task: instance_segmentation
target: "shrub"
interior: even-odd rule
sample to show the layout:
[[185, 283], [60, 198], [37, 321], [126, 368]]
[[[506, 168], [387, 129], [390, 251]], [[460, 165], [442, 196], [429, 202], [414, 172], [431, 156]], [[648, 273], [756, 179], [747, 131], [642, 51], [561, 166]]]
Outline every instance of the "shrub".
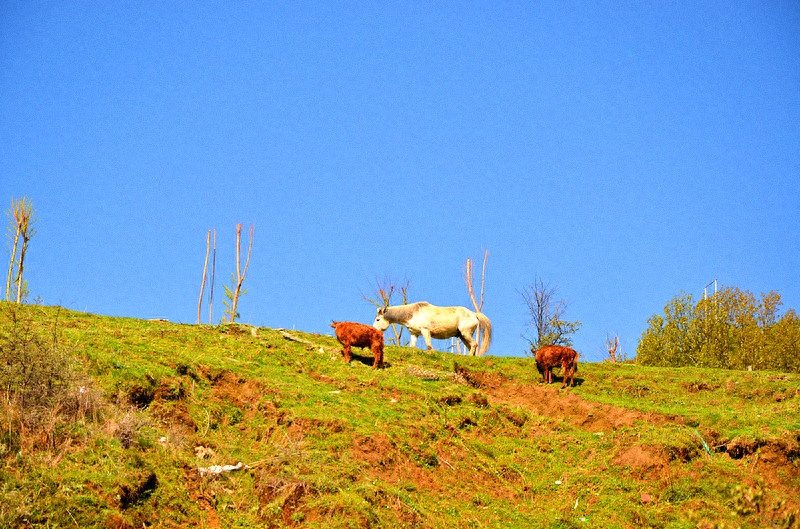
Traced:
[[84, 378], [74, 370], [71, 361], [59, 345], [56, 320], [49, 330], [34, 318], [35, 307], [27, 307], [12, 303], [5, 303], [0, 306], [0, 418], [0, 457], [13, 453], [27, 447], [55, 448], [61, 435], [66, 435], [63, 425], [70, 421], [96, 415], [100, 407], [99, 395]]

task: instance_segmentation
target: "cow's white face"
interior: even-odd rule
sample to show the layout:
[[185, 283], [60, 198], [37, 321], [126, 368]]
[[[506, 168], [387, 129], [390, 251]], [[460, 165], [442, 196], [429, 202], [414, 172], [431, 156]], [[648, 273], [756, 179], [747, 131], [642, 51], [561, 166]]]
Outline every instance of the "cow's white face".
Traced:
[[390, 322], [386, 319], [384, 315], [386, 309], [382, 307], [378, 309], [376, 317], [373, 324], [373, 327], [381, 331], [385, 331], [390, 325]]

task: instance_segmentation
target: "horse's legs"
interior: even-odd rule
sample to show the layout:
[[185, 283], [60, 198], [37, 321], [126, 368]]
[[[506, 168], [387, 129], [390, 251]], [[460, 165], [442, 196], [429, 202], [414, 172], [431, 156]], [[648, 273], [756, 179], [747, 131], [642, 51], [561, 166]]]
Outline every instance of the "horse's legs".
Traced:
[[475, 356], [477, 349], [478, 345], [477, 341], [473, 338], [471, 333], [459, 332], [462, 341], [469, 350], [469, 356]]
[[429, 351], [433, 349], [430, 331], [426, 329], [422, 329], [421, 332], [424, 340], [426, 344]]
[[478, 342], [474, 337], [475, 333], [479, 326], [479, 322], [477, 318], [473, 318], [475, 323], [466, 324], [462, 327], [459, 327], [458, 334], [462, 341], [469, 350], [469, 355], [474, 356], [477, 354]]
[[416, 347], [416, 343], [418, 336], [419, 335], [415, 334], [412, 333], [410, 338], [409, 345], [412, 348]]

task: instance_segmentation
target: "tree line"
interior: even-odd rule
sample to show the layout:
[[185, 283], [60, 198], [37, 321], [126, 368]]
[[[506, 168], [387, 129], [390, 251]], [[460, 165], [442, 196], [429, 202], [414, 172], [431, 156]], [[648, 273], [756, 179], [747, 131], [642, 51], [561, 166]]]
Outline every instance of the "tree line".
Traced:
[[780, 316], [779, 312], [783, 303], [778, 292], [773, 291], [756, 296], [749, 291], [733, 287], [725, 287], [711, 296], [704, 296], [696, 302], [690, 294], [682, 293], [666, 304], [663, 314], [655, 314], [648, 319], [648, 327], [643, 333], [636, 351], [636, 361], [642, 365], [679, 367], [683, 366], [800, 372], [800, 318], [792, 308]]

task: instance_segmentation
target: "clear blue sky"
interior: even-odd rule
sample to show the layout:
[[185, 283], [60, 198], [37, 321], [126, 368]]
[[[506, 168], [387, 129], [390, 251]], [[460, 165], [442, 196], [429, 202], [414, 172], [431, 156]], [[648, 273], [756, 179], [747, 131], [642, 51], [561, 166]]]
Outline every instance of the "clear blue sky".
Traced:
[[471, 305], [463, 279], [463, 264], [489, 250], [484, 311], [495, 324], [491, 355], [523, 355], [528, 315], [519, 291], [540, 277], [569, 302], [566, 318], [584, 323], [573, 342], [586, 360], [601, 361], [608, 333], [620, 334], [626, 355], [632, 356], [649, 317], [682, 291], [698, 296], [711, 279], [755, 293], [778, 290], [786, 308], [800, 309], [800, 4], [792, 1], [690, 2], [48, 2], [11, 0], [0, 3], [0, 202], [6, 211], [12, 197], [31, 197], [39, 218], [25, 265], [32, 299], [99, 314], [195, 322], [207, 230], [217, 228], [218, 250], [215, 321], [222, 315], [222, 288], [234, 270], [235, 223], [256, 226], [253, 253], [240, 310], [242, 322], [330, 334], [330, 320], [372, 321], [375, 309], [361, 298], [383, 277], [410, 281], [410, 298], [442, 305]]

